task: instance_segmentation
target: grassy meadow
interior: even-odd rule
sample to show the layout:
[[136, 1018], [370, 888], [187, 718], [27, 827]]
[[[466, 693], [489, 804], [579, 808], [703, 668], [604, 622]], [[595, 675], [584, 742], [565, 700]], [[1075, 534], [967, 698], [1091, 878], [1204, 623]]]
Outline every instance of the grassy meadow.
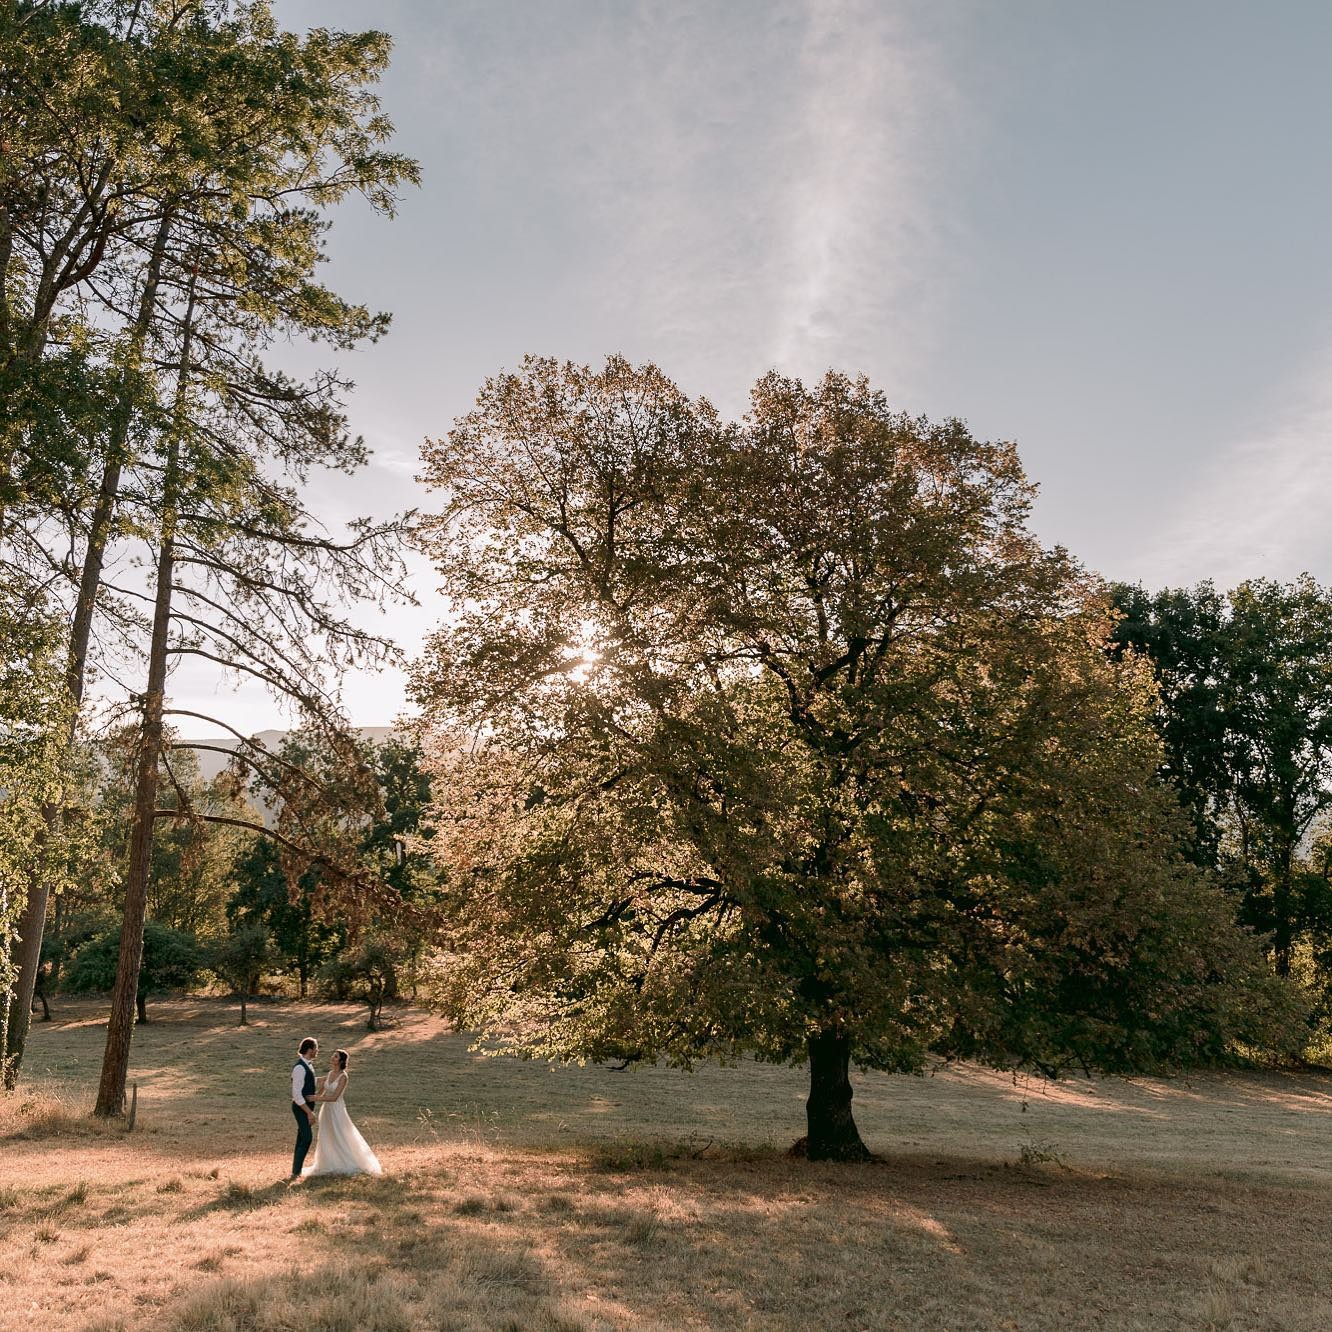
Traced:
[[[98, 1003], [59, 1000], [54, 1022], [36, 1026], [25, 1089], [0, 1101], [0, 1329], [363, 1332], [487, 1329], [533, 1332], [706, 1328], [816, 1332], [821, 1329], [1327, 1328], [1332, 1311], [1332, 1078], [1258, 1073], [1173, 1081], [1028, 1083], [963, 1065], [921, 1079], [858, 1074], [856, 1112], [864, 1137], [883, 1159], [872, 1166], [812, 1166], [783, 1155], [803, 1127], [802, 1072], [762, 1066], [670, 1071], [561, 1068], [478, 1056], [433, 1018], [406, 1010], [382, 1033], [365, 1032], [362, 1009], [339, 1005], [255, 1004], [247, 1029], [230, 1003], [200, 999], [155, 1004], [135, 1039], [131, 1076], [139, 1085], [138, 1125], [132, 1135], [88, 1120], [105, 1022]], [[285, 1185], [293, 1134], [285, 1087], [295, 1042], [307, 1032], [351, 1052], [348, 1106], [387, 1169], [385, 1177]]]

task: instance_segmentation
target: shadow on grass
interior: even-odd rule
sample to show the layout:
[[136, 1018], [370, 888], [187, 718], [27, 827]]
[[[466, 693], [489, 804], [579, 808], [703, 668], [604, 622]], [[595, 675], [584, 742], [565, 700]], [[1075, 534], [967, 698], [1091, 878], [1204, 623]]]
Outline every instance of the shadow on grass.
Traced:
[[[311, 1332], [406, 1332], [423, 1327], [448, 1332], [602, 1332], [606, 1329], [698, 1327], [804, 1332], [825, 1328], [1090, 1327], [1113, 1300], [1125, 1301], [1120, 1326], [1158, 1326], [1208, 1280], [1209, 1264], [1236, 1246], [1256, 1246], [1277, 1213], [1290, 1213], [1292, 1195], [1211, 1183], [1200, 1199], [1172, 1199], [1169, 1184], [1068, 1171], [998, 1167], [969, 1157], [893, 1158], [876, 1167], [815, 1166], [781, 1160], [735, 1162], [688, 1159], [616, 1169], [592, 1160], [453, 1156], [448, 1169], [424, 1168], [381, 1180], [331, 1180], [291, 1191], [256, 1191], [315, 1204], [264, 1233], [299, 1235], [299, 1252], [278, 1257], [265, 1275], [225, 1272], [136, 1319], [133, 1326], [172, 1332], [277, 1332], [298, 1326]], [[1233, 1203], [1235, 1231], [1200, 1238], [1199, 1214], [1217, 1222]], [[1123, 1292], [1125, 1264], [1147, 1264], [1151, 1279]], [[1317, 1197], [1300, 1198], [1301, 1226], [1319, 1211]]]
[[254, 1187], [240, 1181], [233, 1180], [226, 1183], [217, 1197], [182, 1213], [181, 1221], [191, 1221], [221, 1212], [242, 1212], [251, 1211], [281, 1203], [291, 1194], [292, 1190], [286, 1180], [280, 1180], [264, 1187]]
[[[721, 1159], [746, 1142], [757, 1157], [783, 1152], [804, 1127], [802, 1072], [750, 1064], [689, 1074], [667, 1069], [549, 1069], [537, 1062], [486, 1058], [428, 1014], [403, 1009], [392, 1030], [368, 1034], [360, 1006], [268, 1002], [250, 1027], [238, 1027], [231, 1000], [188, 997], [156, 1004], [152, 1023], [136, 1032], [130, 1078], [140, 1084], [138, 1129], [127, 1140], [83, 1117], [83, 1096], [90, 1099], [104, 1036], [94, 1001], [80, 1001], [35, 1035], [29, 1063], [65, 1108], [18, 1117], [0, 1100], [0, 1147], [48, 1172], [84, 1170], [77, 1158], [87, 1151], [108, 1161], [132, 1155], [145, 1168], [223, 1165], [229, 1174], [285, 1167], [294, 1137], [285, 1087], [296, 1044], [308, 1032], [322, 1040], [321, 1071], [334, 1044], [351, 1051], [350, 1112], [391, 1173], [434, 1145], [527, 1149], [600, 1157], [604, 1170], [652, 1167], [681, 1155]], [[956, 1064], [925, 1080], [857, 1074], [855, 1108], [865, 1141], [880, 1154], [964, 1148], [992, 1162], [1048, 1152], [1069, 1160], [1153, 1166], [1194, 1159], [1214, 1168], [1266, 1173], [1321, 1162], [1332, 1100], [1332, 1077], [1257, 1071], [1138, 1081], [1071, 1079], [1053, 1085]]]

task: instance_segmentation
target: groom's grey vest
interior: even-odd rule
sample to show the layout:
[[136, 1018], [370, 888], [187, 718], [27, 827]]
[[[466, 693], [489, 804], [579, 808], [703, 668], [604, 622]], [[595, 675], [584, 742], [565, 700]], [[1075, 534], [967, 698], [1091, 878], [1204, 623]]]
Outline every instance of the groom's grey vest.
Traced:
[[308, 1105], [316, 1093], [316, 1077], [310, 1065], [302, 1060], [297, 1062], [304, 1067], [304, 1078], [302, 1094]]

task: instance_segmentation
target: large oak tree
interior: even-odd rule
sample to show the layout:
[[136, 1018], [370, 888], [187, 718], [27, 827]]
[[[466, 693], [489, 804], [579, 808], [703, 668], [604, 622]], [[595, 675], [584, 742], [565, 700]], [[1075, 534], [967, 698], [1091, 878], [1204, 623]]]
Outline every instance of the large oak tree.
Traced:
[[418, 667], [415, 688], [435, 735], [436, 849], [448, 882], [440, 997], [453, 1016], [520, 1052], [555, 1058], [692, 1061], [711, 1056], [809, 1062], [808, 1154], [852, 1160], [866, 1154], [851, 1113], [850, 1065], [914, 1071], [935, 1051], [1016, 1067], [1138, 1070], [1221, 1058], [1237, 1038], [1275, 1038], [1286, 1002], [1199, 872], [1182, 857], [1179, 809], [1157, 781], [1149, 672], [1103, 653], [1108, 626], [1098, 590], [1060, 550], [1044, 550], [1025, 526], [1032, 493], [1012, 445], [977, 442], [959, 421], [930, 422], [896, 413], [870, 384], [831, 373], [815, 388], [772, 374], [757, 384], [746, 421], [731, 426], [653, 369], [613, 358], [599, 371], [535, 358], [485, 384], [474, 410], [425, 452], [425, 477], [443, 496], [427, 537], [451, 611]]

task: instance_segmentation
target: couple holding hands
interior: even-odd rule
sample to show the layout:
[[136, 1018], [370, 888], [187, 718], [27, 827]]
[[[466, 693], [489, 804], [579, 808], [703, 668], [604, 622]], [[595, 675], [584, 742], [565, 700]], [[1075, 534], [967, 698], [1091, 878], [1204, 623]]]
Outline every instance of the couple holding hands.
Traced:
[[[297, 1123], [297, 1135], [290, 1184], [298, 1184], [305, 1178], [322, 1175], [382, 1174], [382, 1167], [351, 1119], [343, 1099], [348, 1079], [346, 1050], [335, 1050], [329, 1072], [322, 1077], [316, 1074], [313, 1062], [318, 1053], [318, 1041], [308, 1036], [299, 1045], [298, 1057], [291, 1074], [292, 1111]], [[318, 1140], [312, 1160], [306, 1165], [306, 1157], [314, 1139], [317, 1104], [318, 1108]]]

